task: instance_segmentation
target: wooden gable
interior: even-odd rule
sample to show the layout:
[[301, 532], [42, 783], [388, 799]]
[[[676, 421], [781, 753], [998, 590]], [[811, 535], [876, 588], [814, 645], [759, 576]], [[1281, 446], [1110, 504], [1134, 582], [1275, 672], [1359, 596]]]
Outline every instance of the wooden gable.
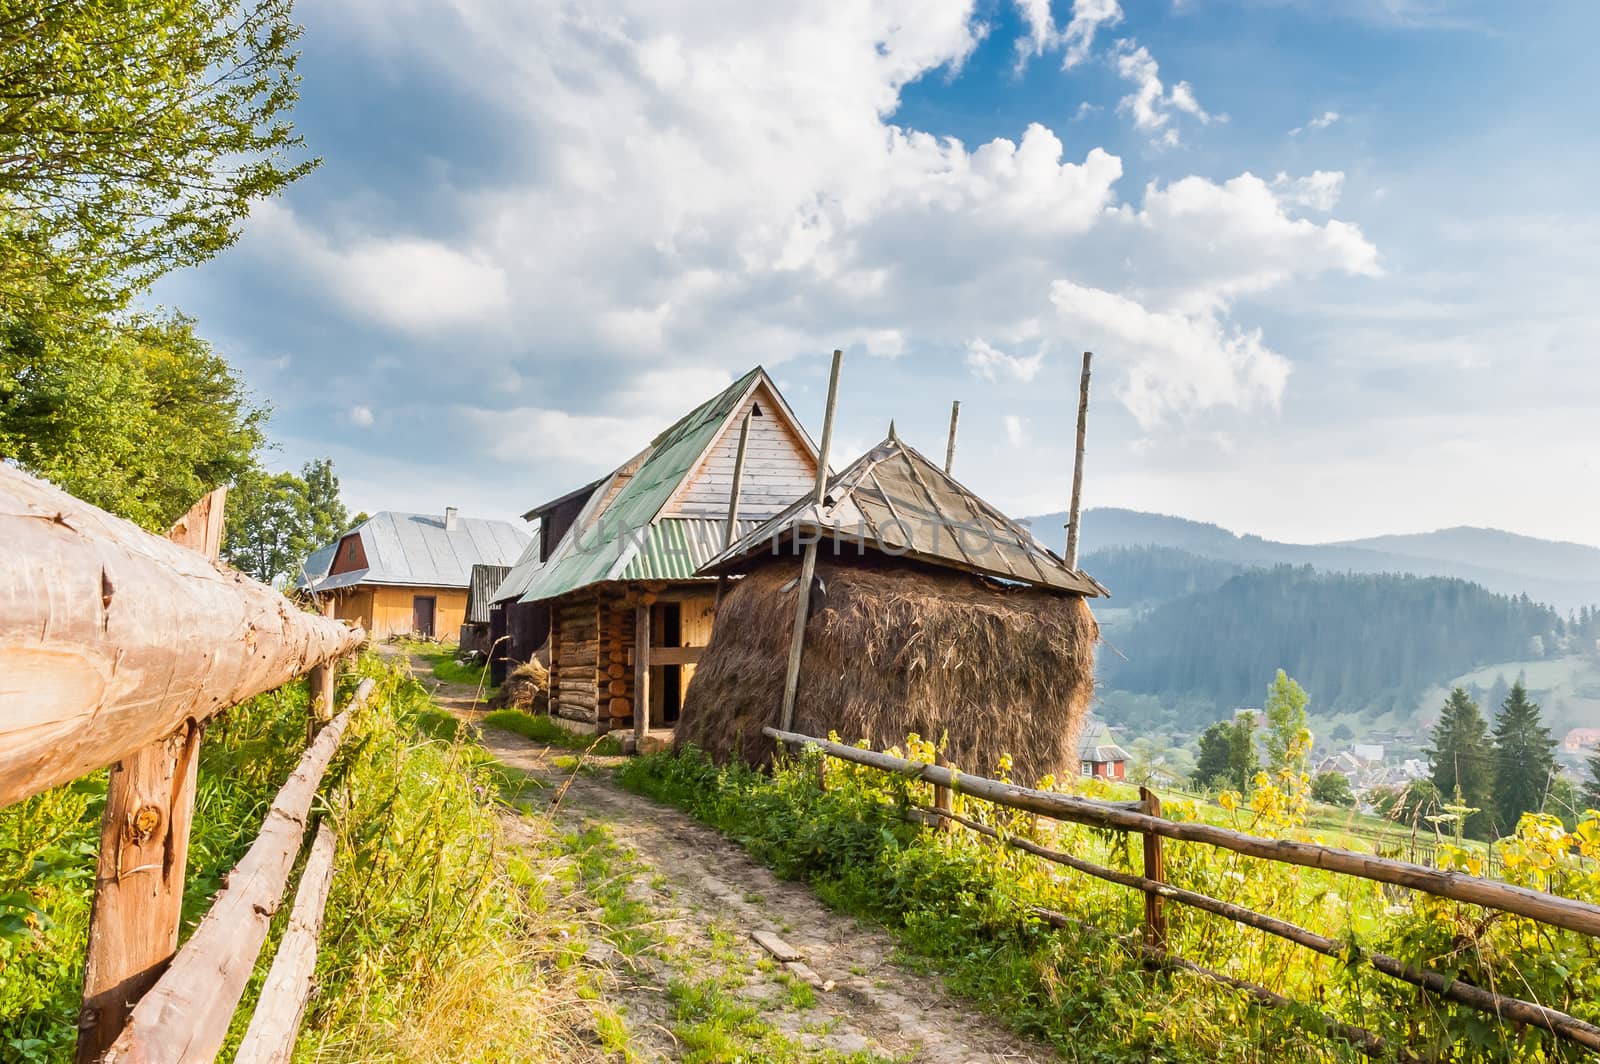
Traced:
[[763, 379], [729, 418], [704, 455], [661, 511], [661, 517], [726, 519], [742, 421], [753, 410], [740, 495], [739, 518], [758, 521], [776, 515], [815, 487], [816, 459], [800, 428], [792, 422], [788, 409]]

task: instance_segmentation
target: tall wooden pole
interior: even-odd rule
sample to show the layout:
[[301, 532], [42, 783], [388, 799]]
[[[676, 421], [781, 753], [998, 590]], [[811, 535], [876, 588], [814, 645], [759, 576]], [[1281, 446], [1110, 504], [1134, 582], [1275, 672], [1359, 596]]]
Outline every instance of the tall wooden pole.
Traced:
[[1092, 352], [1085, 351], [1083, 357], [1077, 427], [1074, 473], [1067, 531], [1067, 540], [1065, 560], [1068, 567], [1075, 570], [1077, 566], [1081, 496], [1084, 462], [1087, 412], [1089, 397]]
[[651, 604], [641, 603], [635, 607], [635, 628], [634, 729], [635, 751], [642, 754], [643, 741], [649, 736], [651, 700], [650, 683]]
[[[814, 577], [817, 553], [817, 540], [814, 536], [805, 546], [797, 592], [796, 612], [786, 673], [781, 715], [784, 730], [790, 730], [793, 722], [799, 672], [802, 658], [805, 626], [808, 618], [811, 583]], [[842, 356], [842, 352], [836, 349], [833, 353], [823, 430], [817, 462], [817, 472], [813, 495], [814, 505], [820, 510], [825, 492], [828, 474], [828, 460], [833, 429]]]
[[[311, 715], [314, 722], [325, 723], [333, 718], [338, 663], [334, 658], [324, 663], [316, 666], [309, 672], [308, 683], [311, 700]], [[323, 616], [333, 618], [335, 611], [335, 601], [332, 594], [324, 594], [318, 604]]]
[[736, 454], [724, 541], [724, 550], [731, 547], [737, 536], [738, 510], [748, 442], [754, 407], [742, 419]]
[[955, 400], [952, 404], [944, 472], [949, 476], [952, 472], [955, 453], [960, 406], [960, 400]]
[[[76, 1059], [82, 1064], [97, 1060], [122, 1032], [129, 1012], [165, 970], [177, 947], [189, 840], [193, 817], [201, 727], [191, 719], [170, 735], [121, 758], [111, 769], [102, 824], [86, 960]], [[227, 488], [220, 488], [201, 499], [168, 533], [169, 540], [218, 561]]]

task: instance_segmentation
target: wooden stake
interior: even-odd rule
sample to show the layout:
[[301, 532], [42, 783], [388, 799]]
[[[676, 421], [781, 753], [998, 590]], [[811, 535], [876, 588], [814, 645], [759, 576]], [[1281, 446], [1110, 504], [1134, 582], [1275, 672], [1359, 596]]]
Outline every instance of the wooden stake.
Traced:
[[[1145, 892], [1145, 946], [1164, 954], [1167, 948], [1167, 923], [1161, 895], [1152, 889]], [[1144, 879], [1158, 883], [1165, 883], [1163, 845], [1162, 837], [1147, 831], [1143, 836]], [[1140, 797], [1145, 815], [1159, 818], [1162, 814], [1160, 798], [1152, 791], [1140, 786]]]
[[[90, 924], [76, 1058], [82, 1064], [97, 1060], [119, 1035], [132, 1008], [164, 972], [177, 947], [189, 842], [194, 808], [200, 727], [192, 718], [171, 735], [123, 757], [111, 770], [103, 819]], [[213, 564], [219, 559], [227, 490], [224, 486], [204, 496], [170, 529], [167, 539], [202, 554]]]
[[[797, 604], [785, 679], [785, 685], [780, 719], [784, 730], [792, 728], [799, 672], [802, 658], [805, 626], [808, 619], [811, 582], [814, 577], [817, 553], [817, 541], [814, 537], [805, 547], [797, 593]], [[828, 474], [828, 465], [842, 356], [842, 351], [836, 349], [833, 354], [823, 430], [818, 456], [813, 501], [819, 511], [824, 498]]]
[[1068, 525], [1065, 560], [1068, 567], [1075, 570], [1077, 566], [1081, 496], [1084, 462], [1087, 410], [1089, 399], [1090, 375], [1092, 352], [1085, 351], [1083, 356], [1077, 428], [1074, 473]]
[[643, 742], [649, 736], [651, 699], [650, 682], [651, 606], [640, 605], [635, 608], [635, 627], [634, 732], [636, 752], [643, 753]]
[[[952, 792], [949, 788], [938, 784], [934, 784], [933, 807], [936, 811], [947, 815], [939, 817], [935, 830], [946, 831], [952, 830], [952, 823], [947, 816], [953, 811], [952, 799]], [[949, 767], [949, 762], [943, 753], [936, 754], [936, 763], [943, 767]]]
[[955, 400], [952, 404], [944, 472], [948, 475], [952, 474], [955, 453], [960, 406], [960, 400]]
[[[311, 715], [314, 722], [325, 723], [333, 718], [338, 662], [336, 658], [314, 667], [309, 673], [308, 682], [311, 701]], [[331, 594], [324, 594], [319, 603], [320, 611], [324, 617], [333, 618], [335, 611], [335, 600]]]

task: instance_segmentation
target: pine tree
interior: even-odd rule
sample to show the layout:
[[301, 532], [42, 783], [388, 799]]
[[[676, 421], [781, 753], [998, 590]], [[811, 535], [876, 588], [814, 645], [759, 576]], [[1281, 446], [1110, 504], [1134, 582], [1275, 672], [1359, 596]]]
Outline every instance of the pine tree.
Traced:
[[1201, 736], [1198, 746], [1198, 757], [1193, 777], [1194, 782], [1200, 787], [1211, 787], [1226, 783], [1230, 774], [1230, 759], [1229, 724], [1219, 721], [1211, 725]]
[[1590, 779], [1583, 785], [1580, 796], [1585, 808], [1600, 810], [1600, 750], [1597, 750], [1588, 760]]
[[1459, 687], [1452, 691], [1432, 732], [1432, 748], [1428, 751], [1432, 781], [1440, 794], [1453, 798], [1459, 792], [1460, 803], [1480, 811], [1468, 817], [1464, 826], [1466, 834], [1476, 838], [1486, 837], [1489, 829], [1491, 792], [1494, 785], [1493, 756], [1488, 735], [1488, 726], [1478, 706], [1463, 689]]
[[1495, 787], [1493, 796], [1497, 831], [1502, 834], [1513, 833], [1523, 813], [1541, 810], [1549, 782], [1556, 769], [1553, 756], [1556, 743], [1542, 722], [1539, 705], [1528, 699], [1525, 687], [1519, 678], [1506, 697], [1494, 729]]
[[1229, 778], [1233, 786], [1241, 792], [1248, 792], [1253, 785], [1254, 778], [1260, 767], [1254, 739], [1255, 722], [1250, 714], [1239, 714], [1231, 725], [1227, 726], [1229, 747]]

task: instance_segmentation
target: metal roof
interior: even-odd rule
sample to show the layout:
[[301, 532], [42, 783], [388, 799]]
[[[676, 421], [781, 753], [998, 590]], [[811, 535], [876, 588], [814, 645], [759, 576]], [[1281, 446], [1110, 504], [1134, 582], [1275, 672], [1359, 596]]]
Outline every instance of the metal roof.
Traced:
[[454, 528], [447, 529], [444, 516], [384, 511], [374, 515], [346, 536], [359, 535], [368, 567], [311, 580], [311, 588], [318, 592], [365, 584], [468, 588], [473, 564], [509, 565], [529, 542], [529, 536], [508, 521], [457, 517]]
[[[698, 569], [721, 550], [725, 542], [727, 521], [708, 518], [664, 518], [649, 529], [648, 536], [624, 569], [621, 578], [627, 580], [684, 580], [694, 578]], [[763, 522], [758, 519], [739, 520], [735, 535], [736, 539], [756, 529]]]
[[[764, 382], [775, 397], [779, 392], [759, 365], [661, 433], [641, 456], [615, 471], [601, 486], [546, 563], [536, 569], [528, 565], [520, 601], [531, 602], [552, 598], [597, 582], [625, 579], [682, 579], [694, 574], [677, 560], [684, 551], [690, 555], [721, 545], [720, 535], [713, 536], [704, 528], [683, 527], [660, 533], [656, 529], [661, 509], [704, 455], [728, 421], [755, 388]], [[779, 395], [782, 412], [814, 454], [814, 446]], [[640, 553], [654, 552], [655, 559], [633, 564]], [[620, 489], [607, 502], [612, 484], [625, 477]], [[497, 601], [507, 598], [505, 585], [495, 593]], [[711, 521], [707, 524], [722, 527], [722, 522]]]
[[968, 490], [895, 435], [892, 426], [888, 438], [829, 480], [821, 506], [808, 496], [762, 524], [703, 567], [701, 576], [735, 572], [751, 555], [771, 549], [773, 542], [800, 532], [819, 535], [847, 544], [860, 544], [885, 553], [1016, 582], [1089, 596], [1110, 595], [1102, 585], [1066, 564], [1064, 560], [1037, 542], [1031, 533]]
[[479, 563], [472, 565], [464, 619], [465, 623], [487, 624], [489, 620], [489, 610], [492, 594], [510, 571], [511, 565]]
[[302, 564], [294, 586], [303, 587], [308, 582], [318, 580], [327, 575], [336, 554], [339, 540], [313, 551]]
[[1123, 748], [1116, 744], [1106, 723], [1092, 718], [1084, 724], [1078, 745], [1078, 760], [1101, 764], [1131, 760], [1130, 755]]

